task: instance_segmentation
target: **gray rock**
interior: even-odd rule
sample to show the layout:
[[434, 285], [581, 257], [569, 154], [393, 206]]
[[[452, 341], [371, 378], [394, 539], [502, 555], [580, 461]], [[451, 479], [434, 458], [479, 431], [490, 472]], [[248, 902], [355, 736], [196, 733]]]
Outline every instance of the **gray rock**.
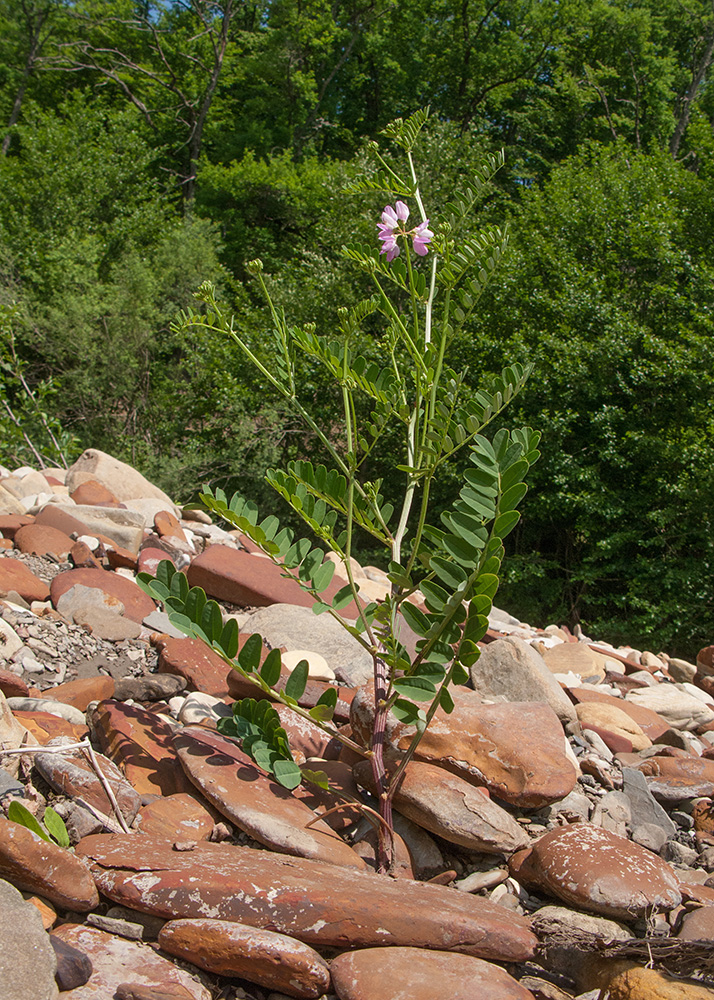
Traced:
[[665, 843], [660, 853], [664, 860], [675, 864], [688, 865], [693, 865], [699, 857], [698, 853], [695, 849], [682, 844], [674, 840], [670, 840]]
[[627, 826], [631, 820], [631, 810], [628, 797], [620, 791], [610, 791], [598, 801], [594, 809], [591, 821], [594, 825], [623, 837], [627, 837]]
[[508, 870], [504, 868], [495, 868], [485, 871], [476, 871], [462, 879], [455, 881], [455, 887], [461, 891], [472, 893], [478, 892], [484, 889], [492, 888], [506, 881], [509, 876]]
[[24, 796], [25, 786], [10, 775], [4, 769], [0, 768], [0, 801], [7, 795], [14, 797], [19, 796]]
[[185, 699], [178, 715], [179, 721], [185, 725], [198, 724], [208, 721], [216, 722], [221, 718], [232, 717], [232, 709], [219, 698], [203, 692], [191, 692]]
[[577, 820], [587, 821], [590, 815], [591, 803], [589, 798], [584, 794], [576, 789], [571, 792], [562, 800], [544, 808], [539, 813], [547, 823], [555, 822], [557, 816], [562, 815], [570, 822]]
[[[606, 940], [625, 940], [633, 936], [628, 928], [616, 921], [560, 906], [546, 905], [535, 912], [532, 918], [534, 930], [545, 944], [540, 956], [544, 967], [562, 974], [578, 982], [580, 978], [582, 966], [588, 950], [587, 945], [582, 949], [575, 944], [566, 943], [569, 933], [585, 934], [591, 937]], [[558, 943], [548, 942], [550, 937]]]
[[118, 545], [136, 554], [142, 541], [146, 519], [141, 513], [127, 509], [95, 506], [89, 505], [74, 505], [61, 507], [66, 511], [79, 520], [94, 535], [100, 534], [109, 538]]
[[550, 705], [564, 724], [576, 721], [577, 717], [574, 707], [545, 663], [542, 656], [527, 643], [516, 637], [510, 636], [490, 643], [482, 650], [480, 658], [470, 669], [472, 683], [477, 693], [486, 700], [516, 702], [544, 702]]
[[675, 728], [686, 731], [692, 731], [705, 724], [714, 720], [714, 711], [700, 700], [678, 686], [662, 683], [655, 687], [632, 690], [626, 694], [626, 700], [653, 710]]
[[105, 593], [100, 589], [79, 584], [75, 584], [59, 597], [57, 604], [57, 610], [60, 615], [71, 622], [75, 622], [75, 613], [83, 613], [90, 609], [100, 609], [109, 610], [117, 614], [121, 614], [125, 611], [123, 603], [119, 599]]
[[632, 841], [650, 850], [654, 853], [660, 853], [662, 849], [667, 841], [667, 837], [664, 831], [660, 826], [650, 823], [644, 823], [633, 828], [631, 836]]
[[138, 638], [141, 634], [141, 627], [135, 622], [106, 608], [88, 608], [75, 610], [74, 615], [75, 623], [84, 626], [97, 638], [110, 641], [119, 641]]
[[57, 964], [55, 954], [43, 925], [41, 916], [36, 907], [24, 900], [20, 892], [4, 880], [0, 880], [0, 981], [3, 1000], [55, 1000], [59, 995], [55, 979]]
[[9, 623], [0, 617], [0, 660], [5, 659], [9, 659], [22, 648], [23, 642]]
[[114, 698], [119, 701], [131, 700], [143, 702], [154, 702], [166, 700], [179, 694], [186, 688], [187, 682], [185, 678], [171, 674], [152, 674], [142, 677], [125, 677], [116, 681]]
[[676, 832], [676, 826], [662, 806], [655, 800], [649, 789], [645, 776], [640, 770], [633, 768], [622, 768], [623, 792], [629, 800], [631, 812], [631, 822], [633, 830], [644, 825], [656, 825], [660, 827], [665, 835], [665, 841], [673, 837]]
[[50, 699], [23, 697], [12, 697], [7, 700], [8, 707], [13, 710], [28, 711], [42, 711], [64, 719], [69, 722], [79, 725], [85, 724], [85, 714], [73, 706]]
[[167, 614], [164, 612], [156, 610], [142, 620], [145, 627], [157, 632], [163, 633], [175, 638], [185, 638], [185, 634], [172, 625]]
[[697, 672], [697, 666], [685, 660], [677, 658], [670, 658], [668, 661], [668, 669], [671, 676], [678, 682], [692, 682]]
[[311, 609], [287, 604], [275, 604], [255, 611], [247, 621], [244, 630], [260, 633], [272, 647], [284, 646], [288, 650], [309, 649], [322, 655], [340, 680], [355, 687], [372, 679], [373, 673], [372, 658], [348, 632], [327, 614], [316, 616]]

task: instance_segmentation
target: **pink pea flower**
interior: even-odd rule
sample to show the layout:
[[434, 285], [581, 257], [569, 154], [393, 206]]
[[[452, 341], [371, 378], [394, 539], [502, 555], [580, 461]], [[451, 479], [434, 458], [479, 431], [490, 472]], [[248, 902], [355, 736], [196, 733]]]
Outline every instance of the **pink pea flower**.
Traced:
[[414, 249], [418, 255], [423, 256], [427, 254], [427, 245], [433, 237], [433, 232], [427, 228], [429, 219], [407, 232], [405, 224], [410, 214], [408, 206], [404, 202], [397, 200], [394, 207], [390, 205], [386, 206], [381, 215], [381, 221], [377, 226], [379, 233], [378, 239], [383, 243], [380, 253], [386, 254], [389, 263], [400, 255], [401, 249], [397, 242], [398, 237], [412, 237]]
[[429, 220], [427, 219], [413, 230], [413, 246], [416, 253], [421, 256], [425, 256], [428, 250], [427, 244], [432, 240], [434, 234], [428, 227]]

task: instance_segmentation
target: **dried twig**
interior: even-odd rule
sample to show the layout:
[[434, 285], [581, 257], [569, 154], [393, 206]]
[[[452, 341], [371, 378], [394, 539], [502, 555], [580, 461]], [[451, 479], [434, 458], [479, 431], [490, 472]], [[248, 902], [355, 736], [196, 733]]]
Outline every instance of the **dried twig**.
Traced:
[[[82, 750], [88, 759], [91, 766], [105, 791], [115, 813], [121, 829], [128, 834], [133, 832], [127, 824], [115, 795], [106, 777], [101, 769], [89, 739], [85, 739], [76, 743], [57, 746], [42, 746], [27, 748], [0, 750], [0, 755], [16, 755], [46, 753], [62, 753], [75, 750]], [[89, 808], [101, 821], [102, 815], [83, 802], [84, 806]]]

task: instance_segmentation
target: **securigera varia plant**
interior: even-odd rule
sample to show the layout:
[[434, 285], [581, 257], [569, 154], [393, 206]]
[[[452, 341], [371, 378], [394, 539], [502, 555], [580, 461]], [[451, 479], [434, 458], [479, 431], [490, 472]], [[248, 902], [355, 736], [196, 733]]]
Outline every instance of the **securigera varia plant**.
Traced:
[[[197, 294], [205, 309], [183, 315], [177, 329], [200, 327], [229, 336], [270, 387], [292, 406], [329, 455], [332, 467], [301, 460], [266, 472], [267, 481], [309, 527], [311, 537], [298, 537], [272, 513], [261, 519], [251, 500], [205, 488], [200, 498], [207, 509], [247, 536], [314, 600], [314, 613], [331, 615], [367, 650], [373, 661], [375, 713], [370, 745], [364, 748], [331, 724], [338, 690], [331, 687], [310, 710], [300, 706], [309, 666], [302, 660], [279, 691], [280, 651], [273, 649], [261, 665], [261, 636], [251, 636], [239, 650], [238, 628], [231, 618], [224, 625], [218, 605], [165, 562], [155, 578], [141, 577], [146, 589], [165, 604], [173, 623], [188, 634], [202, 638], [231, 666], [256, 684], [256, 698], [236, 702], [233, 717], [218, 724], [223, 733], [241, 739], [244, 750], [289, 789], [306, 779], [327, 786], [324, 773], [297, 767], [271, 700], [288, 706], [370, 760], [378, 800], [379, 868], [388, 871], [392, 855], [392, 799], [404, 772], [437, 710], [453, 712], [452, 686], [466, 684], [486, 630], [504, 551], [503, 540], [520, 519], [516, 509], [526, 492], [525, 477], [536, 457], [539, 434], [528, 427], [499, 431], [489, 440], [482, 432], [524, 384], [528, 371], [515, 363], [476, 390], [447, 363], [450, 342], [468, 320], [506, 247], [507, 234], [495, 226], [474, 234], [468, 229], [471, 214], [503, 157], [492, 155], [455, 202], [428, 217], [419, 190], [413, 151], [428, 115], [424, 110], [383, 130], [401, 155], [392, 162], [373, 147], [379, 167], [356, 186], [365, 193], [384, 192], [387, 198], [372, 246], [344, 246], [343, 254], [370, 277], [373, 293], [351, 310], [338, 310], [339, 337], [321, 335], [312, 327], [291, 327], [271, 300], [259, 259], [248, 267], [267, 299], [273, 323], [261, 356], [239, 336], [206, 282]], [[299, 395], [294, 359], [300, 354], [323, 366], [340, 388], [344, 418], [343, 434], [320, 427]], [[357, 528], [384, 547], [391, 592], [381, 601], [362, 601], [350, 560]], [[402, 437], [404, 489], [399, 497], [384, 497], [381, 482], [364, 478], [365, 463], [396, 424]], [[461, 491], [437, 524], [429, 523], [430, 495], [441, 470], [462, 449], [469, 457]], [[352, 349], [363, 320], [381, 319], [383, 365], [368, 362]], [[385, 767], [386, 726], [390, 713], [413, 733], [410, 745]], [[335, 564], [325, 553], [335, 553], [348, 582], [337, 590], [331, 585]], [[404, 622], [418, 638], [411, 655], [404, 642]], [[368, 400], [369, 417], [360, 421], [359, 394]]]

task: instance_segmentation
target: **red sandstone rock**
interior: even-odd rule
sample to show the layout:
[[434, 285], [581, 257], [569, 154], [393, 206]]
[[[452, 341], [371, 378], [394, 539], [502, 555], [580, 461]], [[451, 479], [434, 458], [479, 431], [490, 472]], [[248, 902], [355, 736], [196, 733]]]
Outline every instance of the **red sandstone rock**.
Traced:
[[62, 561], [67, 559], [74, 543], [68, 535], [58, 529], [35, 523], [20, 528], [15, 535], [15, 547], [24, 553], [34, 554], [43, 556], [51, 555]]
[[[107, 1000], [120, 997], [119, 986], [128, 982], [140, 988], [158, 990], [153, 996], [165, 1000], [210, 1000], [212, 993], [191, 975], [154, 951], [150, 946], [125, 939], [87, 925], [65, 924], [53, 931], [54, 936], [87, 956], [91, 962], [93, 971], [86, 984], [71, 991], [66, 996], [72, 1000]], [[150, 997], [152, 993], [144, 993], [144, 998]], [[125, 997], [132, 994], [124, 992]]]
[[[282, 575], [281, 569], [268, 559], [222, 545], [212, 545], [194, 559], [187, 573], [190, 586], [200, 586], [212, 597], [237, 605], [260, 607], [282, 602], [311, 608], [315, 600], [291, 579]], [[345, 583], [341, 579], [332, 581], [324, 593], [326, 599], [331, 599]], [[347, 617], [356, 617], [358, 611], [352, 603], [340, 613]]]
[[667, 911], [679, 905], [681, 898], [676, 875], [669, 865], [648, 850], [603, 829], [582, 823], [551, 831], [543, 836], [531, 847], [514, 855], [509, 864], [513, 875], [527, 885], [535, 885], [571, 905], [606, 916], [631, 921], [654, 908]]
[[214, 820], [206, 805], [201, 803], [195, 794], [178, 793], [158, 798], [141, 809], [139, 819], [139, 829], [142, 834], [164, 839], [169, 842], [196, 840], [208, 840], [214, 828]]
[[118, 765], [135, 789], [141, 794], [155, 793], [166, 795], [192, 791], [192, 787], [176, 760], [171, 741], [173, 729], [150, 711], [110, 700], [99, 703], [92, 716], [92, 725], [103, 752]]
[[275, 707], [281, 720], [281, 725], [287, 733], [289, 744], [294, 753], [301, 753], [305, 759], [311, 757], [318, 757], [337, 762], [343, 744], [313, 723], [297, 714], [287, 706], [276, 702]]
[[[474, 784], [487, 787], [494, 796], [515, 805], [537, 808], [565, 797], [575, 786], [577, 775], [574, 766], [565, 755], [565, 739], [562, 726], [551, 707], [543, 703], [531, 702], [484, 705], [477, 694], [464, 688], [453, 690], [455, 709], [450, 715], [438, 709], [416, 752], [416, 758], [447, 768]], [[373, 689], [371, 685], [359, 689], [353, 701], [350, 720], [356, 739], [367, 746], [374, 713]], [[397, 750], [405, 750], [411, 742], [413, 728], [407, 728], [392, 717], [387, 723], [387, 739]]]
[[414, 948], [393, 947], [389, 948], [372, 948], [344, 953], [332, 961], [330, 968], [334, 990], [340, 1000], [385, 1000], [387, 986], [389, 1000], [434, 1000], [439, 997], [450, 1000], [533, 1000], [533, 994], [519, 984], [501, 968], [473, 957], [444, 951], [430, 951]]
[[161, 549], [153, 547], [147, 547], [141, 549], [138, 556], [138, 571], [147, 573], [155, 577], [159, 563], [167, 560], [175, 564], [174, 560], [170, 554]]
[[124, 606], [124, 616], [140, 624], [144, 618], [157, 609], [153, 600], [132, 581], [114, 573], [99, 569], [81, 569], [70, 570], [60, 574], [53, 579], [50, 589], [50, 595], [55, 608], [60, 597], [77, 584], [100, 590], [104, 593], [119, 600]]
[[138, 568], [138, 557], [128, 550], [113, 543], [106, 547], [106, 554], [107, 560], [112, 569], [121, 568], [128, 568], [136, 572]]
[[[228, 678], [230, 674], [235, 673], [218, 654], [200, 640], [192, 638], [179, 638], [164, 636], [155, 644], [159, 652], [158, 671], [184, 677], [191, 688], [218, 697], [223, 697], [229, 693]], [[248, 635], [240, 635], [239, 640], [240, 649], [247, 640]], [[250, 696], [260, 698], [260, 692], [252, 685], [254, 692]], [[268, 651], [265, 647], [260, 662], [267, 656]]]
[[8, 670], [0, 668], [0, 691], [4, 694], [6, 698], [15, 697], [28, 697], [29, 689], [26, 683], [17, 675]]
[[159, 933], [159, 944], [167, 952], [214, 974], [242, 978], [271, 990], [299, 998], [318, 998], [329, 990], [330, 974], [327, 964], [314, 949], [288, 936], [229, 921], [205, 919], [170, 920]]
[[218, 734], [199, 727], [186, 727], [175, 735], [173, 742], [181, 765], [190, 779], [212, 805], [233, 824], [269, 848], [301, 857], [320, 859], [334, 864], [363, 869], [365, 865], [352, 849], [307, 806], [258, 767], [235, 743]]
[[76, 505], [119, 507], [123, 506], [111, 492], [104, 486], [95, 480], [86, 480], [74, 489], [70, 496]]
[[92, 701], [101, 701], [114, 697], [115, 683], [112, 677], [103, 675], [88, 678], [82, 678], [67, 682], [50, 689], [44, 693], [44, 697], [72, 706], [84, 712]]
[[[485, 789], [476, 787], [462, 777], [435, 765], [413, 760], [407, 767], [394, 798], [395, 808], [414, 823], [452, 843], [487, 854], [510, 854], [529, 843], [529, 838], [523, 829], [509, 813], [491, 799]], [[355, 774], [359, 783], [371, 791], [375, 791], [371, 763], [366, 760], [355, 767]]]
[[85, 864], [67, 850], [44, 840], [25, 827], [0, 817], [0, 877], [5, 879], [16, 887], [41, 895], [57, 906], [81, 912], [92, 910], [98, 905], [99, 899], [94, 882]]
[[18, 560], [10, 558], [1, 558], [0, 563], [0, 597], [7, 595], [10, 591], [14, 591], [29, 603], [33, 601], [46, 601], [50, 595], [48, 586], [32, 573], [25, 564]]
[[175, 851], [167, 844], [148, 837], [98, 835], [87, 837], [78, 844], [77, 853], [90, 859], [100, 891], [114, 901], [167, 919], [179, 917], [205, 917], [234, 921], [286, 934], [317, 947], [350, 948], [405, 945], [457, 951], [499, 961], [523, 961], [532, 956], [537, 942], [529, 921], [488, 901], [441, 886], [391, 879], [321, 862], [224, 844], [199, 843], [192, 851]]
[[610, 751], [617, 754], [624, 753], [632, 753], [634, 749], [633, 742], [629, 739], [617, 732], [602, 727], [590, 722], [580, 722], [584, 731], [590, 731], [600, 738]]
[[[79, 749], [61, 754], [53, 753], [39, 753], [35, 755], [35, 767], [53, 790], [70, 798], [80, 798], [104, 815], [116, 818], [112, 802], [92, 765]], [[127, 825], [131, 825], [140, 807], [139, 795], [121, 773], [114, 763], [102, 755], [95, 753], [95, 761], [112, 791]]]
[[585, 685], [567, 690], [568, 694], [575, 704], [595, 702], [611, 705], [628, 715], [642, 730], [649, 739], [654, 742], [670, 729], [670, 724], [652, 710], [622, 698], [617, 698], [599, 691]]
[[708, 760], [702, 757], [659, 755], [637, 764], [640, 771], [645, 774], [650, 791], [659, 801], [674, 803], [697, 797], [714, 797], [714, 760]]
[[714, 905], [700, 907], [691, 912], [684, 915], [681, 927], [677, 935], [677, 940], [714, 941]]
[[187, 539], [178, 519], [170, 511], [161, 511], [156, 514], [154, 518], [154, 527], [160, 537], [174, 538], [185, 545], [187, 543]]
[[[84, 725], [78, 725], [44, 711], [33, 711], [13, 710], [13, 715], [25, 728], [29, 730], [41, 745], [45, 745], [49, 740], [59, 736], [66, 736], [78, 741], [85, 738], [88, 734], [88, 727]], [[45, 693], [39, 694], [37, 695], [45, 698]], [[34, 696], [31, 689], [30, 696]]]
[[24, 515], [12, 514], [10, 515], [0, 515], [0, 534], [6, 539], [14, 539], [17, 531], [25, 525], [34, 523], [35, 519], [32, 515]]
[[69, 554], [69, 558], [75, 568], [90, 568], [101, 569], [102, 565], [85, 542], [78, 541], [73, 544]]

